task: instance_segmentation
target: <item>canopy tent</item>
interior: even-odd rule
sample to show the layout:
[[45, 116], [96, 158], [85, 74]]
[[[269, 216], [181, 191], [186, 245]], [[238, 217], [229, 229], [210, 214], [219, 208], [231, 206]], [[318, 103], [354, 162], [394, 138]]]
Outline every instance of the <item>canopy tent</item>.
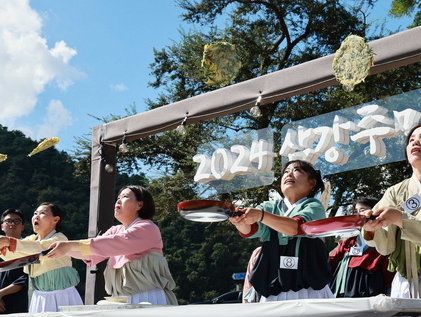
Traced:
[[[146, 112], [98, 126], [93, 129], [92, 138], [91, 190], [90, 197], [89, 237], [95, 236], [98, 231], [104, 231], [112, 225], [115, 184], [115, 170], [110, 173], [104, 170], [105, 163], [115, 164], [117, 146], [123, 139], [130, 141], [176, 128], [185, 118], [187, 124], [202, 121], [248, 109], [255, 105], [257, 98], [261, 96], [260, 106], [337, 84], [331, 67], [334, 54], [236, 84], [154, 109]], [[370, 75], [376, 74], [392, 69], [421, 61], [421, 26], [370, 42], [369, 46], [374, 51], [374, 64], [370, 71]], [[94, 274], [102, 270], [102, 266], [97, 270], [87, 270], [85, 302], [90, 305], [103, 296], [103, 279], [102, 274]]]

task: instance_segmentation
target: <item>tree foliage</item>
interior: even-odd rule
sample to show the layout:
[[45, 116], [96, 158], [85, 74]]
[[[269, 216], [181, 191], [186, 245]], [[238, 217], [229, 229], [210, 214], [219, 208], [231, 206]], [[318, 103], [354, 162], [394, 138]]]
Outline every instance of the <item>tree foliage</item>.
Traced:
[[418, 0], [393, 0], [391, 5], [390, 14], [395, 17], [401, 17], [406, 15], [408, 16], [415, 12], [414, 19], [414, 20], [411, 26], [412, 27], [420, 26], [421, 24], [421, 2]]
[[34, 210], [38, 204], [44, 201], [54, 202], [64, 210], [66, 214], [63, 224], [65, 234], [72, 238], [81, 238], [87, 230], [87, 221], [89, 214], [89, 183], [83, 182], [74, 175], [74, 163], [72, 159], [67, 153], [51, 148], [31, 157], [26, 156], [38, 143], [31, 140], [18, 131], [9, 131], [4, 127], [0, 127], [0, 152], [8, 154], [8, 160], [0, 164], [0, 211], [9, 208], [18, 208], [23, 211], [27, 220], [26, 230], [31, 233], [30, 220]]

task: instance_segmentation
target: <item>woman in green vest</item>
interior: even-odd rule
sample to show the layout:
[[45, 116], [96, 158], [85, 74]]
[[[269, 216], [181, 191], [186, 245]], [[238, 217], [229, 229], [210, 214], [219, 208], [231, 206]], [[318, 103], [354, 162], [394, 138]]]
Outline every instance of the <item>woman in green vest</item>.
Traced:
[[311, 164], [300, 160], [295, 160], [287, 163], [282, 172], [281, 189], [284, 198], [279, 200], [267, 201], [254, 208], [247, 208], [242, 216], [230, 218], [231, 223], [235, 225], [241, 236], [248, 238], [259, 238], [263, 243], [261, 252], [252, 271], [250, 281], [257, 293], [261, 295], [260, 302], [310, 298], [329, 298], [334, 297], [329, 287], [331, 275], [328, 265], [328, 253], [324, 243], [320, 238], [300, 237], [300, 224], [309, 221], [325, 218], [325, 211], [319, 200], [313, 198], [318, 191], [323, 190], [324, 186], [319, 172], [315, 170]]

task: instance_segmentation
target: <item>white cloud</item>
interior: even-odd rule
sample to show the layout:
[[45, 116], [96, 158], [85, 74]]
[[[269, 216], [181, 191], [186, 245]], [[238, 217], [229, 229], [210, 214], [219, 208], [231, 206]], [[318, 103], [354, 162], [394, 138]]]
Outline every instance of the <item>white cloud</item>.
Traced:
[[61, 101], [57, 100], [51, 100], [47, 108], [46, 115], [43, 122], [37, 127], [36, 136], [35, 138], [37, 139], [59, 135], [59, 132], [63, 129], [71, 125], [73, 120], [71, 114], [69, 110], [65, 108]]
[[77, 55], [77, 51], [73, 49], [68, 47], [64, 41], [58, 41], [60, 42], [56, 42], [54, 48], [50, 49], [50, 52], [53, 57], [61, 59], [63, 63], [68, 63], [70, 59], [76, 55]]
[[75, 49], [68, 47], [64, 41], [56, 42], [53, 48], [49, 49], [46, 39], [41, 35], [42, 25], [42, 20], [38, 13], [31, 9], [28, 0], [0, 0], [0, 7], [0, 123], [4, 124], [15, 120], [32, 112], [37, 103], [38, 95], [43, 92], [47, 84], [55, 82], [61, 89], [65, 89], [72, 84], [79, 72], [67, 63], [77, 54]]
[[72, 116], [69, 110], [63, 105], [61, 101], [57, 100], [51, 100], [49, 104], [46, 109], [46, 113], [43, 117], [43, 121], [39, 124], [34, 127], [24, 126], [14, 126], [14, 124], [11, 125], [13, 129], [17, 129], [21, 131], [26, 135], [32, 138], [37, 140], [49, 137], [55, 136], [59, 136], [61, 131], [72, 124], [73, 120]]
[[126, 90], [128, 90], [128, 88], [125, 84], [121, 83], [117, 83], [119, 84], [111, 84], [110, 86], [111, 90], [118, 92], [128, 91]]

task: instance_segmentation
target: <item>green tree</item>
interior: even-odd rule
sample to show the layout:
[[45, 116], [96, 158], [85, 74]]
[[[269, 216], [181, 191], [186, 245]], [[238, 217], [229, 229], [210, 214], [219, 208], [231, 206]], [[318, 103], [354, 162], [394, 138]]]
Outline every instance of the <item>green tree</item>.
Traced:
[[390, 14], [395, 17], [401, 17], [407, 15], [407, 16], [411, 15], [415, 10], [414, 20], [411, 26], [409, 27], [413, 27], [420, 26], [421, 24], [421, 2], [416, 0], [393, 0], [391, 5]]
[[[60, 152], [53, 148], [44, 151], [32, 157], [26, 156], [38, 143], [31, 140], [18, 131], [9, 131], [4, 127], [0, 126], [0, 153], [7, 154], [8, 159], [0, 164], [0, 211], [9, 208], [18, 208], [22, 209], [27, 219], [31, 219], [35, 206], [44, 201], [50, 201], [58, 204], [66, 213], [68, 217], [64, 221], [65, 233], [71, 238], [79, 238], [87, 229], [87, 221], [89, 213], [89, 187], [74, 175], [74, 163], [71, 157], [65, 152]], [[77, 222], [70, 222], [71, 218], [77, 218]]]

